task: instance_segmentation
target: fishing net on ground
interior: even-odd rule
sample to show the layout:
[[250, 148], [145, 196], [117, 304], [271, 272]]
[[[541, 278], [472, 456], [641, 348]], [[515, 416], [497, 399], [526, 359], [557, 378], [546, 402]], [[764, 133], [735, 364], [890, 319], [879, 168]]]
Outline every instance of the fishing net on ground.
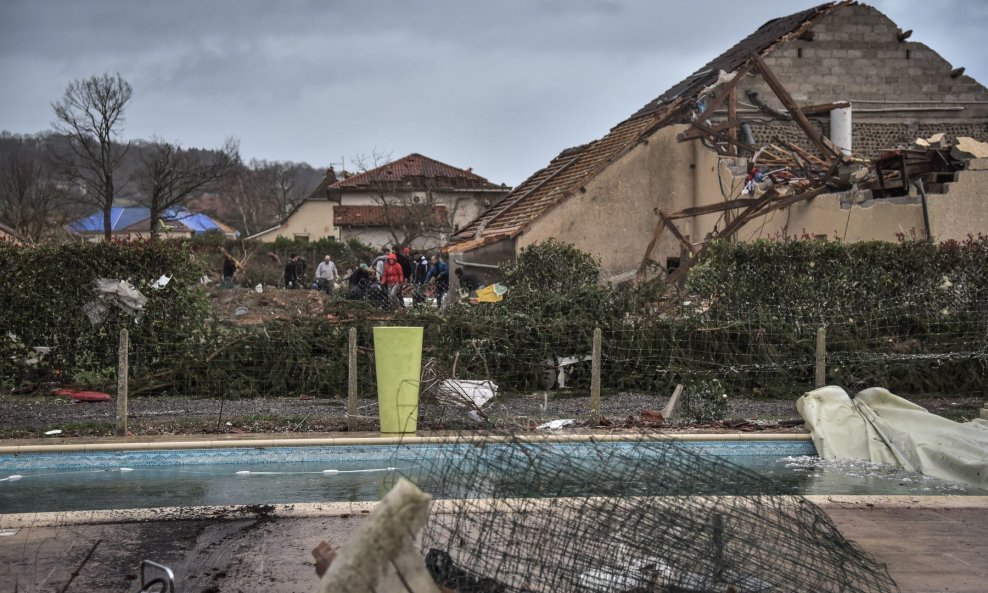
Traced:
[[490, 442], [448, 444], [427, 448], [402, 447], [400, 453], [407, 476], [435, 498], [421, 542], [427, 566], [438, 584], [462, 593], [529, 592], [799, 592], [898, 592], [886, 569], [841, 535], [830, 518], [816, 506], [791, 491], [799, 484], [781, 485], [721, 459], [709, 457], [674, 441], [640, 439], [629, 442], [556, 443], [507, 435]]

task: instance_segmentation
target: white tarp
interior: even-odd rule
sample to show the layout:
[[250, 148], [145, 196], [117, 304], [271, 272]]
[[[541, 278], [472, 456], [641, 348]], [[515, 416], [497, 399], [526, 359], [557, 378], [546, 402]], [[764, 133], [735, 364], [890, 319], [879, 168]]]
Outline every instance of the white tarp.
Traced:
[[797, 402], [797, 408], [809, 429], [818, 454], [824, 459], [853, 458], [900, 466], [908, 470], [981, 488], [988, 488], [988, 422], [977, 420], [966, 423], [958, 423], [936, 415], [882, 388], [870, 388], [858, 393], [852, 400], [841, 387], [827, 386], [804, 394]]

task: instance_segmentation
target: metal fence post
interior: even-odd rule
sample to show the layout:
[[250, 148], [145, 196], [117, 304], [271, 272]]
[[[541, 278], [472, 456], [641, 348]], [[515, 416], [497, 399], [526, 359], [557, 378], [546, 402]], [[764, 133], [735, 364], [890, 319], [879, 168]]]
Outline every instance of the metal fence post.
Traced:
[[356, 427], [357, 403], [358, 390], [357, 363], [357, 329], [353, 326], [349, 331], [348, 358], [348, 387], [347, 410], [347, 423], [348, 431], [354, 431]]
[[128, 357], [129, 349], [129, 334], [127, 328], [121, 328], [119, 336], [118, 358], [117, 373], [117, 404], [116, 408], [117, 422], [116, 432], [118, 436], [126, 436], [128, 432], [128, 391], [129, 361]]
[[601, 402], [600, 398], [601, 380], [601, 328], [595, 328], [593, 336], [592, 357], [591, 398], [592, 423], [596, 425], [600, 424], [601, 418]]
[[819, 388], [824, 386], [826, 382], [826, 330], [824, 326], [817, 329], [816, 344], [815, 379], [815, 387]]

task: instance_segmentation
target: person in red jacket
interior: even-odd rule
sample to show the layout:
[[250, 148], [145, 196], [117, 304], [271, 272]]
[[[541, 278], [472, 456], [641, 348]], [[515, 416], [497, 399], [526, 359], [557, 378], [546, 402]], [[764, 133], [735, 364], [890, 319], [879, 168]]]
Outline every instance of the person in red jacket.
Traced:
[[404, 280], [404, 275], [402, 267], [398, 261], [395, 253], [390, 253], [387, 258], [384, 270], [383, 283], [391, 300], [404, 308], [402, 293], [402, 288]]

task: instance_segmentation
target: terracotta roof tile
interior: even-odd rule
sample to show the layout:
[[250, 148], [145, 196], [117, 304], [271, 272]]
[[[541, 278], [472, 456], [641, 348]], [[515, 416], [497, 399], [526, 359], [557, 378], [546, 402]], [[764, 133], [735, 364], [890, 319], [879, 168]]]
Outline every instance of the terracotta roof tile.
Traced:
[[[358, 206], [335, 206], [333, 212], [333, 222], [335, 226], [363, 227], [387, 226], [403, 217], [413, 217], [417, 219], [426, 217], [421, 211], [416, 211], [416, 207], [396, 206], [388, 206], [360, 205]], [[445, 206], [431, 206], [429, 215], [433, 224], [441, 225], [447, 222], [447, 210]]]
[[406, 189], [457, 190], [502, 190], [506, 188], [495, 184], [469, 170], [460, 169], [421, 155], [414, 153], [372, 170], [340, 180], [329, 187], [334, 190], [356, 190], [398, 186]]
[[602, 138], [585, 145], [563, 151], [545, 168], [535, 173], [511, 192], [500, 202], [453, 236], [449, 248], [455, 250], [472, 248], [516, 235], [555, 204], [565, 199], [656, 129], [677, 120], [679, 109], [692, 103], [701, 90], [716, 81], [720, 70], [731, 72], [756, 55], [763, 55], [786, 36], [794, 33], [829, 11], [850, 2], [833, 2], [770, 21], [753, 33], [637, 111]]

